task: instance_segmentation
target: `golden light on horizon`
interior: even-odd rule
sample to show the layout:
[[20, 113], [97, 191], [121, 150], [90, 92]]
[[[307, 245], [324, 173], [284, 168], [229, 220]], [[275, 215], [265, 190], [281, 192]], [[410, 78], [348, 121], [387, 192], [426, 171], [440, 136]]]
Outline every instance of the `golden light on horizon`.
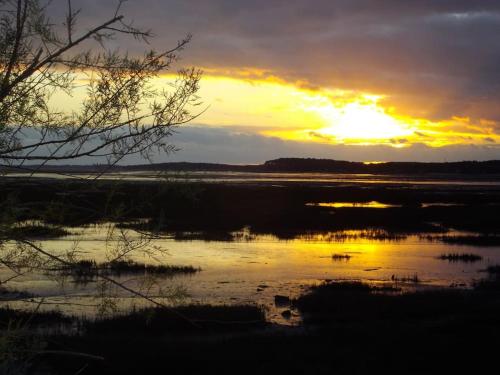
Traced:
[[[240, 72], [224, 72], [208, 71], [203, 77], [199, 94], [207, 110], [196, 120], [195, 124], [209, 127], [229, 127], [238, 132], [279, 138], [285, 140], [331, 144], [356, 145], [385, 145], [398, 148], [406, 147], [418, 143], [433, 147], [468, 144], [493, 146], [500, 143], [500, 136], [494, 131], [494, 125], [485, 120], [473, 120], [469, 118], [453, 117], [441, 120], [412, 117], [405, 115], [405, 108], [392, 108], [387, 105], [387, 96], [358, 91], [308, 86], [305, 82], [288, 82], [265, 72], [245, 69]], [[72, 97], [59, 92], [55, 96], [53, 102], [56, 108], [60, 108], [63, 103], [66, 110], [76, 109], [85, 96], [85, 77], [81, 77], [81, 84]], [[175, 75], [164, 75], [151, 82], [160, 89], [171, 86], [175, 79]]]
[[[274, 77], [266, 78], [242, 78], [211, 75], [206, 77], [202, 83], [201, 96], [210, 101], [210, 110], [202, 119], [207, 125], [241, 125], [247, 129], [254, 128], [263, 135], [298, 141], [322, 141], [338, 143], [358, 144], [389, 143], [391, 139], [411, 136], [415, 130], [403, 121], [396, 118], [379, 104], [382, 96], [337, 89], [313, 89], [280, 81]], [[392, 144], [397, 148], [403, 144]]]
[[355, 99], [349, 103], [344, 103], [338, 106], [333, 103], [326, 107], [312, 108], [320, 113], [328, 124], [327, 126], [318, 130], [317, 133], [321, 135], [333, 137], [340, 141], [357, 142], [392, 139], [393, 138], [411, 136], [415, 131], [387, 113], [378, 104], [380, 97], [367, 95], [361, 95], [359, 99]]

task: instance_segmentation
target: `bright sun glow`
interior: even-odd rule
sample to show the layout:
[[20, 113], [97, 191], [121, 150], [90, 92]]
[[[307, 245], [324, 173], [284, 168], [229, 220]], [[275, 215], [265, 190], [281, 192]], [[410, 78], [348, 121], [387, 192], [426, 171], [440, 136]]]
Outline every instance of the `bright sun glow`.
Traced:
[[321, 135], [333, 137], [342, 141], [351, 141], [378, 140], [396, 138], [411, 135], [413, 131], [393, 117], [387, 114], [384, 109], [380, 108], [377, 104], [378, 98], [371, 96], [365, 96], [363, 101], [356, 101], [339, 106], [331, 105], [327, 107], [313, 108], [321, 114], [328, 124], [327, 126], [317, 131]]
[[[317, 88], [313, 89], [283, 82], [273, 77], [262, 77], [262, 73], [246, 70], [233, 77], [206, 74], [202, 80], [200, 96], [207, 109], [194, 123], [217, 127], [229, 127], [248, 134], [256, 133], [261, 135], [302, 142], [315, 142], [332, 144], [379, 145], [386, 145], [394, 147], [403, 147], [418, 143], [436, 147], [454, 144], [481, 144], [489, 146], [499, 144], [500, 138], [495, 132], [495, 124], [482, 121], [479, 125], [475, 124], [468, 118], [452, 118], [435, 122], [424, 118], [414, 118], [406, 116], [398, 109], [387, 107], [384, 96], [361, 92], [337, 89]], [[86, 94], [85, 87], [85, 77], [82, 76], [81, 86], [77, 89], [72, 97], [59, 93], [54, 96], [54, 102], [57, 110], [63, 102], [67, 111], [78, 109]], [[160, 90], [172, 84], [176, 76], [164, 75], [153, 82]]]

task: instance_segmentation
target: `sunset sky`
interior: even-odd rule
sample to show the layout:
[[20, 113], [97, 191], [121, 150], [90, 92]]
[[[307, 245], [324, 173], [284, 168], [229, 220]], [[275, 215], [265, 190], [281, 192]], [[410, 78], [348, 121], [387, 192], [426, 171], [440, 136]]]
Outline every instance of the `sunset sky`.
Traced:
[[[169, 158], [161, 157], [158, 161], [201, 161], [235, 163], [254, 163], [277, 157], [319, 157], [365, 161], [400, 160], [445, 161], [472, 159], [500, 159], [500, 1], [442, 0], [209, 0], [130, 0], [123, 6], [123, 13], [137, 24], [152, 29], [156, 36], [151, 43], [157, 50], [169, 47], [188, 33], [193, 34], [193, 40], [183, 53], [178, 66], [196, 66], [204, 71], [200, 94], [207, 111], [188, 127], [180, 128], [172, 140], [181, 150]], [[113, 14], [115, 1], [82, 0], [74, 2], [82, 8], [80, 27], [95, 24]], [[138, 43], [116, 41], [116, 47], [139, 52]], [[167, 75], [156, 81], [158, 85], [168, 83], [171, 77]]]

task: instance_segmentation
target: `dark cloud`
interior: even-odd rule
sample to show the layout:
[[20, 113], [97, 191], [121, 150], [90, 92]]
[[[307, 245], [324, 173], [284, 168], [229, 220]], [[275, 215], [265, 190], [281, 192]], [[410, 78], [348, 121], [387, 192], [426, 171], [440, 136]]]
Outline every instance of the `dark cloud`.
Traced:
[[[124, 4], [123, 12], [137, 24], [153, 30], [156, 35], [152, 45], [160, 49], [169, 48], [188, 33], [194, 33], [194, 40], [183, 54], [183, 64], [225, 70], [246, 67], [263, 69], [286, 80], [299, 81], [308, 87], [335, 87], [389, 95], [383, 103], [395, 107], [397, 113], [438, 120], [454, 117], [469, 117], [475, 124], [481, 119], [493, 120], [484, 126], [500, 134], [500, 3], [496, 0], [278, 0], [130, 0]], [[286, 156], [320, 157], [353, 160], [411, 160], [436, 161], [474, 159], [500, 159], [500, 149], [491, 137], [484, 138], [489, 146], [453, 146], [433, 148], [419, 144], [400, 148], [385, 146], [350, 146], [288, 141], [257, 135], [241, 128], [186, 127], [171, 139], [182, 150], [167, 159], [161, 157], [158, 161], [173, 160], [250, 163]], [[117, 1], [105, 0], [74, 0], [74, 7], [81, 6], [82, 12], [78, 25], [83, 31], [113, 15]], [[114, 47], [135, 52], [144, 46], [134, 41], [118, 39], [110, 43]], [[55, 0], [50, 8], [54, 18], [61, 18], [66, 0]], [[328, 142], [320, 133], [310, 133], [320, 141]], [[393, 144], [402, 145], [406, 139], [394, 139]], [[124, 163], [142, 162], [132, 158]], [[424, 133], [416, 132], [422, 138]]]
[[[388, 102], [408, 114], [436, 119], [463, 116], [500, 120], [499, 92], [500, 86], [500, 1], [437, 0], [252, 0], [129, 0], [122, 10], [140, 24], [152, 29], [157, 35], [155, 46], [169, 46], [188, 32], [194, 33], [195, 40], [185, 53], [185, 63], [214, 68], [248, 66], [271, 70], [280, 76], [292, 80], [307, 80], [313, 85], [363, 90], [390, 95]], [[82, 24], [86, 25], [113, 12], [115, 1], [80, 0], [79, 3], [84, 10]]]

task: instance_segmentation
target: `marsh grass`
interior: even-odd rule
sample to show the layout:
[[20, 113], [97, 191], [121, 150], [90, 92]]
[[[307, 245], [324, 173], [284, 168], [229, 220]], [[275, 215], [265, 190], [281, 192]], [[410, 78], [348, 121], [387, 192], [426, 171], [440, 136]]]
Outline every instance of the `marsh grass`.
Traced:
[[314, 292], [319, 293], [323, 292], [334, 293], [346, 293], [344, 292], [353, 293], [369, 293], [374, 290], [374, 287], [360, 281], [328, 281], [330, 282], [325, 282], [317, 286], [314, 286], [310, 289]]
[[428, 241], [434, 242], [438, 241], [449, 244], [462, 245], [469, 245], [489, 247], [490, 246], [496, 246], [500, 245], [500, 235], [495, 235], [484, 234], [480, 235], [451, 235], [429, 236], [421, 236]]
[[173, 236], [176, 241], [194, 241], [199, 240], [208, 242], [217, 241], [232, 242], [237, 240], [238, 238], [234, 233], [226, 231], [204, 231], [202, 232], [174, 232]]
[[30, 224], [28, 225], [16, 225], [9, 228], [7, 235], [11, 238], [18, 238], [39, 239], [54, 238], [63, 237], [72, 233], [63, 228], [56, 226], [40, 224]]
[[303, 315], [305, 324], [321, 324], [339, 322], [357, 322], [357, 324], [367, 321], [377, 324], [382, 320], [388, 321], [392, 324], [407, 323], [415, 319], [425, 319], [438, 322], [445, 318], [453, 318], [458, 312], [466, 316], [475, 316], [480, 309], [487, 309], [499, 304], [495, 293], [500, 290], [498, 281], [496, 284], [489, 280], [477, 284], [474, 290], [460, 289], [429, 289], [415, 292], [381, 293], [378, 287], [359, 282], [328, 282], [312, 288], [305, 294], [293, 301], [294, 305]]
[[491, 275], [500, 276], [500, 265], [494, 265], [486, 268], [486, 272]]
[[333, 254], [331, 258], [332, 258], [333, 261], [348, 261], [350, 260], [352, 256], [348, 254]]
[[54, 310], [48, 311], [39, 311], [16, 309], [8, 307], [0, 308], [0, 322], [4, 328], [11, 322], [16, 322], [16, 325], [21, 326], [26, 325], [28, 329], [36, 330], [42, 327], [47, 327], [49, 326], [58, 327], [62, 325], [70, 325], [75, 319], [74, 317], [68, 316], [59, 311]]
[[296, 237], [300, 239], [308, 241], [315, 241], [319, 240], [327, 242], [344, 242], [362, 239], [378, 241], [402, 241], [406, 239], [407, 235], [403, 233], [395, 233], [385, 230], [370, 228], [372, 229], [350, 230], [343, 230], [327, 232], [301, 234]]
[[460, 262], [471, 263], [480, 261], [484, 258], [483, 257], [479, 255], [470, 253], [450, 253], [446, 254], [443, 254], [436, 258], [442, 260], [446, 260], [450, 262]]
[[140, 263], [132, 261], [113, 261], [96, 266], [99, 269], [112, 274], [142, 273], [146, 273], [160, 275], [187, 274], [193, 274], [202, 270], [191, 266], [169, 265], [155, 265]]
[[392, 281], [398, 283], [396, 282], [409, 283], [420, 283], [421, 281], [417, 274], [413, 274], [415, 275], [403, 276], [392, 275], [391, 278]]
[[62, 326], [74, 328], [73, 332], [79, 334], [109, 334], [114, 336], [137, 334], [158, 336], [166, 332], [179, 333], [193, 332], [204, 333], [204, 329], [223, 331], [246, 330], [266, 326], [264, 309], [260, 306], [254, 305], [188, 305], [168, 308], [153, 307], [134, 310], [111, 316], [92, 318], [78, 316], [66, 315], [59, 311], [34, 311], [5, 308], [0, 308], [0, 322], [7, 325], [11, 320], [19, 323], [30, 322], [27, 327], [31, 330], [36, 331], [42, 328], [52, 327], [52, 330], [45, 330], [49, 333], [59, 333]]
[[[491, 363], [482, 364], [477, 358], [492, 357], [496, 352], [496, 346], [490, 344], [498, 335], [500, 302], [496, 293], [444, 289], [402, 293], [381, 293], [381, 287], [356, 281], [333, 281], [317, 285], [292, 303], [302, 313], [304, 328], [281, 327], [265, 324], [263, 309], [256, 306], [186, 306], [177, 310], [198, 323], [197, 329], [178, 321], [168, 310], [146, 309], [104, 319], [86, 321], [80, 334], [48, 337], [48, 350], [66, 350], [71, 349], [104, 357], [105, 361], [91, 362], [86, 358], [79, 359], [63, 356], [44, 356], [43, 363], [54, 373], [75, 373], [84, 366], [93, 374], [163, 373], [167, 362], [170, 373], [197, 374], [206, 372], [206, 368], [215, 369], [217, 374], [233, 374], [236, 368], [240, 374], [262, 373], [265, 362], [265, 373], [287, 373], [324, 374], [333, 371], [344, 374], [378, 372], [386, 374], [415, 373], [440, 374], [452, 372], [459, 373], [465, 368], [469, 372], [487, 372], [483, 367], [491, 369]], [[449, 361], [457, 355], [465, 360]], [[386, 352], [390, 346], [390, 360]]]
[[0, 301], [12, 301], [21, 299], [32, 298], [34, 297], [34, 295], [30, 293], [13, 289], [9, 289], [4, 287], [0, 285]]
[[201, 271], [201, 269], [191, 266], [169, 265], [156, 265], [141, 263], [130, 260], [121, 260], [102, 263], [98, 263], [93, 260], [81, 260], [70, 266], [65, 266], [47, 270], [48, 273], [57, 273], [66, 276], [73, 276], [77, 279], [91, 279], [101, 274], [109, 276], [118, 276], [130, 274], [148, 274], [158, 276], [172, 276], [180, 274], [193, 274]]
[[500, 292], [500, 278], [498, 277], [489, 277], [491, 278], [482, 279], [477, 281], [473, 283], [474, 290], [478, 291], [487, 292]]
[[494, 292], [500, 292], [500, 265], [493, 265], [489, 266], [483, 271], [488, 273], [488, 277], [474, 282], [473, 286], [475, 290], [479, 291]]
[[188, 332], [203, 333], [204, 329], [222, 331], [246, 330], [266, 326], [265, 314], [262, 307], [254, 305], [188, 305], [170, 309], [162, 308], [150, 308], [133, 311], [125, 314], [97, 320], [84, 322], [83, 328], [86, 333], [115, 334], [122, 332], [126, 335], [134, 334], [159, 335], [169, 332], [176, 332], [183, 333]]

